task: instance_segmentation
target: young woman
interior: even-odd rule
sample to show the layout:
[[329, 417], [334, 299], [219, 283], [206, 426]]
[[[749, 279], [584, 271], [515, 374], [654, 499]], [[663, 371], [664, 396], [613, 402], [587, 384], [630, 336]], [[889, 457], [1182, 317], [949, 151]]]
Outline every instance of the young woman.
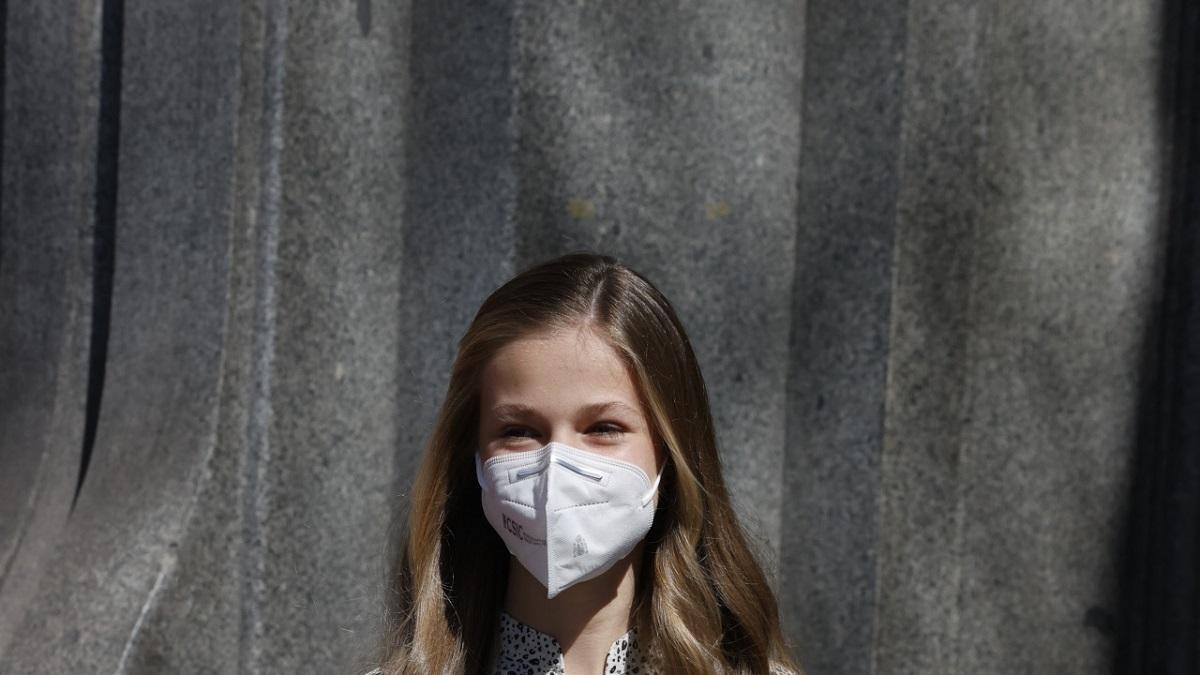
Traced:
[[414, 480], [403, 548], [394, 565], [388, 629], [378, 673], [385, 675], [443, 673], [497, 673], [589, 675], [604, 673], [799, 673], [781, 634], [775, 598], [734, 514], [722, 476], [706, 388], [687, 336], [668, 300], [643, 277], [608, 256], [573, 252], [522, 272], [487, 297], [459, 344], [446, 394]]

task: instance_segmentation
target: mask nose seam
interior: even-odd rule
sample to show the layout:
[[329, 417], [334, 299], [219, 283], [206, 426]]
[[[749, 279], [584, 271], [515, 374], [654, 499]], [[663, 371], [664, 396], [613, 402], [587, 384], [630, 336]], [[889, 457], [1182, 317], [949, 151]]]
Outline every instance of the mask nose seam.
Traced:
[[544, 505], [545, 531], [546, 546], [545, 551], [547, 567], [547, 599], [551, 599], [557, 594], [559, 582], [556, 566], [556, 558], [551, 533], [555, 528], [556, 522], [552, 526], [552, 521], [557, 521], [550, 502], [553, 491], [553, 484], [555, 473], [551, 468], [555, 458], [555, 448], [548, 443], [546, 462], [546, 475], [543, 485], [544, 493], [538, 503]]

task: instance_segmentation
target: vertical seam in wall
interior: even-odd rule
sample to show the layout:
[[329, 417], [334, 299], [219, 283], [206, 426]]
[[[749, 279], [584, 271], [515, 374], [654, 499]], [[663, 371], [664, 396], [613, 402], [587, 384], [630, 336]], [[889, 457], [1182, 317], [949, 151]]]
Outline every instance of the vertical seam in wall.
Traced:
[[979, 286], [978, 263], [983, 216], [985, 212], [983, 157], [987, 147], [989, 101], [986, 94], [991, 90], [988, 74], [989, 28], [993, 23], [992, 11], [999, 11], [996, 3], [981, 3], [976, 5], [980, 14], [976, 22], [975, 48], [978, 83], [978, 96], [974, 112], [976, 125], [973, 141], [971, 188], [970, 230], [966, 240], [971, 247], [966, 271], [967, 285], [964, 312], [963, 360], [958, 378], [962, 393], [957, 420], [960, 426], [956, 441], [955, 472], [954, 555], [953, 584], [955, 599], [950, 635], [952, 664], [947, 672], [962, 672], [964, 646], [962, 639], [964, 540], [967, 489], [963, 481], [963, 467], [974, 438], [970, 424], [974, 419], [976, 390], [971, 384], [975, 371], [972, 365], [978, 363], [977, 333], [966, 328], [974, 320]]
[[102, 0], [99, 93], [97, 124], [93, 225], [92, 304], [85, 413], [85, 423], [78, 475], [70, 509], [72, 513], [80, 495], [91, 461], [98, 424], [105, 378], [115, 260], [115, 247], [118, 187], [124, 9], [122, 0]]
[[262, 169], [259, 224], [255, 239], [255, 309], [253, 325], [252, 388], [243, 479], [244, 489], [242, 501], [244, 537], [241, 557], [239, 663], [245, 670], [258, 671], [262, 653], [262, 627], [261, 604], [263, 600], [265, 567], [262, 514], [268, 503], [263, 492], [270, 448], [270, 435], [273, 417], [271, 379], [274, 357], [276, 314], [276, 269], [281, 203], [281, 176], [283, 89], [287, 32], [287, 5], [285, 0], [268, 0], [265, 18], [262, 159]]
[[510, 88], [511, 114], [508, 122], [509, 126], [511, 148], [510, 153], [510, 164], [512, 171], [512, 187], [511, 208], [508, 216], [509, 232], [508, 268], [503, 270], [505, 277], [511, 276], [519, 269], [524, 268], [528, 257], [520, 220], [524, 209], [522, 209], [524, 174], [523, 158], [521, 150], [522, 124], [522, 104], [520, 80], [522, 25], [522, 15], [525, 8], [525, 2], [518, 0], [511, 3], [509, 44], [508, 53], [508, 75]]
[[889, 405], [894, 363], [891, 347], [894, 341], [894, 321], [898, 272], [901, 255], [899, 251], [897, 231], [901, 224], [902, 210], [900, 202], [904, 184], [907, 149], [904, 143], [906, 126], [907, 94], [909, 90], [909, 59], [912, 13], [911, 3], [906, 0], [899, 94], [897, 132], [899, 146], [895, 156], [896, 193], [894, 199], [892, 238], [890, 261], [889, 297], [887, 301], [885, 359], [882, 395], [882, 408], [879, 420], [880, 455], [878, 464], [877, 487], [874, 492], [875, 506], [876, 546], [873, 576], [869, 673], [873, 674], [879, 671], [879, 657], [880, 623], [881, 557], [878, 545], [880, 526], [883, 521], [884, 489], [886, 449], [888, 440]]
[[[4, 157], [4, 120], [8, 118], [5, 113], [6, 95], [6, 87], [7, 81], [6, 77], [7, 21], [7, 0], [0, 0], [0, 177], [3, 177]], [[0, 264], [3, 260], [3, 236], [0, 237]], [[0, 189], [0, 214], [3, 214], [3, 189]], [[0, 216], [0, 235], [4, 226], [4, 219]]]
[[[977, 103], [973, 153], [976, 173], [972, 180], [974, 202], [971, 212], [970, 233], [964, 238], [971, 243], [970, 257], [966, 266], [967, 285], [963, 311], [964, 320], [969, 322], [973, 315], [977, 286], [976, 274], [980, 220], [983, 212], [980, 161], [987, 135], [985, 97], [987, 90], [984, 63], [985, 57], [987, 16], [977, 21], [976, 48], [980, 98]], [[960, 672], [962, 648], [960, 639], [962, 599], [962, 558], [965, 517], [965, 490], [960, 476], [967, 443], [961, 432], [957, 441], [955, 464], [954, 540], [951, 544], [955, 562], [951, 578], [955, 596], [952, 616], [948, 619], [951, 665], [945, 672]], [[964, 337], [962, 370], [958, 373], [960, 393], [958, 420], [971, 420], [970, 411], [975, 399], [968, 384], [971, 373], [967, 365], [973, 362], [975, 345], [968, 332]], [[872, 635], [872, 654], [870, 672], [879, 672], [880, 588], [881, 576], [879, 572], [880, 559], [876, 558], [876, 565]], [[899, 193], [904, 182], [907, 151], [903, 144], [906, 126], [906, 105], [901, 101], [899, 129], [902, 146], [897, 155], [897, 224], [902, 215]], [[911, 90], [907, 55], [910, 51], [913, 15], [909, 6], [905, 23], [904, 58], [901, 93], [903, 97]], [[881, 437], [885, 447], [889, 437], [887, 432], [889, 413], [887, 405], [894, 375], [894, 359], [889, 355], [884, 380], [884, 406]], [[896, 289], [901, 252], [893, 236], [891, 289]], [[894, 341], [895, 294], [893, 292], [888, 309], [888, 346]], [[883, 489], [877, 491], [877, 524], [883, 520]], [[880, 483], [882, 487], [886, 466], [880, 461]]]
[[[776, 597], [780, 597], [784, 581], [784, 542], [783, 513], [788, 477], [792, 468], [794, 454], [787, 450], [793, 447], [793, 438], [789, 437], [793, 408], [791, 392], [795, 389], [796, 371], [794, 365], [799, 356], [795, 347], [798, 339], [795, 314], [801, 276], [798, 272], [800, 265], [801, 230], [805, 225], [800, 218], [804, 215], [803, 173], [806, 148], [806, 130], [805, 103], [808, 98], [808, 80], [805, 76], [810, 40], [808, 34], [810, 0], [802, 0], [802, 7], [798, 9], [799, 21], [798, 31], [801, 43], [798, 51], [796, 111], [798, 123], [795, 163], [795, 203], [792, 210], [794, 216], [791, 289], [788, 296], [789, 310], [785, 352], [787, 365], [782, 381], [783, 420], [783, 448], [779, 458], [779, 493], [780, 497], [778, 538], [775, 542], [775, 558], [771, 581]], [[799, 626], [782, 625], [783, 630], [802, 630]], [[790, 618], [781, 610], [781, 620]], [[790, 645], [794, 651], [799, 645]]]

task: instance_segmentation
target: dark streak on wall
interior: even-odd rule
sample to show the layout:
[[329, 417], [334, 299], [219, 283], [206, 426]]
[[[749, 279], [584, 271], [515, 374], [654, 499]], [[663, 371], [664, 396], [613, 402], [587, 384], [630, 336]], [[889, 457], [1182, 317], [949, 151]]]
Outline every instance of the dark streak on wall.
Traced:
[[[0, 0], [0, 115], [4, 115], [6, 102], [5, 93], [6, 89], [7, 17], [7, 0]], [[4, 123], [0, 120], [0, 177], [3, 177], [4, 159]], [[0, 214], [3, 214], [3, 190], [0, 190]], [[0, 260], [3, 260], [3, 236], [0, 236]], [[5, 227], [2, 215], [0, 215], [0, 232]]]
[[85, 426], [80, 469], [71, 509], [77, 502], [90, 463], [100, 410], [105, 376], [114, 267], [119, 154], [122, 50], [124, 15], [123, 0], [104, 0], [102, 15], [96, 185], [95, 190], [95, 231], [93, 255], [93, 302]]
[[1155, 673], [1192, 674], [1200, 672], [1200, 581], [1196, 572], [1200, 567], [1200, 421], [1195, 414], [1200, 408], [1200, 264], [1200, 131], [1200, 5], [1186, 0], [1166, 1], [1163, 10], [1164, 44], [1161, 87], [1162, 117], [1160, 128], [1165, 140], [1168, 195], [1165, 200], [1167, 227], [1166, 266], [1159, 313], [1148, 342], [1145, 368], [1150, 377], [1143, 389], [1133, 504], [1128, 522], [1121, 584], [1123, 605], [1119, 660], [1116, 672], [1132, 675]]

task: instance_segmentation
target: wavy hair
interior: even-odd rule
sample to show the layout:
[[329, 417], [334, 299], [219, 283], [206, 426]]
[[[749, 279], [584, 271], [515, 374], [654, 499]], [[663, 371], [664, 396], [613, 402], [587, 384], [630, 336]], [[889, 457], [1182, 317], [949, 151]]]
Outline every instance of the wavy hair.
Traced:
[[479, 374], [492, 356], [507, 343], [539, 333], [587, 325], [606, 340], [627, 365], [668, 458], [660, 485], [659, 502], [637, 576], [633, 615], [640, 642], [657, 654], [666, 672], [760, 674], [778, 666], [801, 672], [783, 639], [775, 597], [732, 508], [721, 470], [707, 390], [687, 334], [667, 299], [645, 278], [608, 255], [577, 250], [524, 270], [493, 292], [482, 304], [458, 345], [445, 397], [425, 447], [411, 490], [406, 528], [389, 572], [390, 589], [380, 663], [383, 675], [443, 673], [484, 673], [496, 655], [495, 633], [507, 583], [509, 552], [483, 516], [473, 464], [480, 415]]

